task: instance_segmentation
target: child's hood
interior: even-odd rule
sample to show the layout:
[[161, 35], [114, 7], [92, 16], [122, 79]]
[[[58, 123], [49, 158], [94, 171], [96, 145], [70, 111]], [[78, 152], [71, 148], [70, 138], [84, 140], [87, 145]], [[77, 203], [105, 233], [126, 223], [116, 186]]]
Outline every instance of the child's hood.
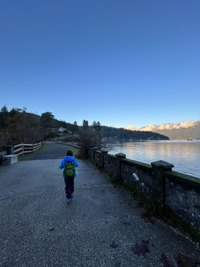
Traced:
[[65, 162], [70, 162], [74, 161], [74, 157], [70, 156], [65, 156], [64, 159]]
[[72, 162], [75, 164], [75, 167], [78, 167], [79, 165], [78, 161], [76, 160], [77, 159], [72, 156], [64, 156], [64, 158], [61, 162], [59, 167], [61, 168], [61, 169], [65, 167], [65, 163]]

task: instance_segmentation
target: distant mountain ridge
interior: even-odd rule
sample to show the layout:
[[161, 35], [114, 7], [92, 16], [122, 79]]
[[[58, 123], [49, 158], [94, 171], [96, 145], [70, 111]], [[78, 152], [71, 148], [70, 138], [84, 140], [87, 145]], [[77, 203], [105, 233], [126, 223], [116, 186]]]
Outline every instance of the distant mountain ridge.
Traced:
[[[174, 123], [170, 123], [158, 125], [152, 125], [143, 127], [137, 130], [144, 131], [150, 131], [165, 135], [166, 136], [173, 140], [178, 140], [178, 139], [182, 140], [193, 139], [200, 139], [200, 121], [194, 121], [196, 122], [188, 121], [184, 121], [186, 122]], [[131, 129], [135, 130], [135, 127], [129, 126], [128, 125], [127, 129]]]
[[101, 135], [102, 137], [105, 141], [110, 139], [121, 140], [130, 140], [134, 141], [149, 140], [167, 140], [170, 139], [166, 136], [162, 134], [153, 132], [151, 131], [142, 131], [130, 130], [122, 128], [117, 128], [105, 126], [101, 126]]

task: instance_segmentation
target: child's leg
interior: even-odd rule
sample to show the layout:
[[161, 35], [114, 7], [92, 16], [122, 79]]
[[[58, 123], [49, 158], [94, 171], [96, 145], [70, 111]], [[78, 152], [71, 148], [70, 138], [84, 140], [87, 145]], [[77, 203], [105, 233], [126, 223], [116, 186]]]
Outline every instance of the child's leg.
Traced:
[[66, 196], [68, 199], [71, 198], [74, 191], [74, 177], [65, 177], [65, 190]]
[[68, 177], [66, 177], [64, 178], [65, 184], [65, 190], [66, 196], [67, 198], [71, 198], [71, 193], [70, 182]]
[[72, 194], [74, 191], [74, 179], [75, 177], [72, 178], [71, 189]]
[[71, 194], [70, 198], [71, 197], [74, 191], [74, 177], [70, 177], [68, 180], [69, 186], [70, 196]]

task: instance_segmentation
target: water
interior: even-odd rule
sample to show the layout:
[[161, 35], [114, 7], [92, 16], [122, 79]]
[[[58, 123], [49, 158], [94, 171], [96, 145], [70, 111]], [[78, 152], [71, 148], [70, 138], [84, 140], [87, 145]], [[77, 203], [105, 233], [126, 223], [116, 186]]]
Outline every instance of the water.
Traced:
[[176, 141], [169, 140], [165, 141], [157, 141], [135, 142], [130, 142], [108, 143], [103, 145], [103, 148], [107, 149], [109, 154], [122, 153], [126, 154], [126, 158], [146, 163], [150, 164], [151, 162], [159, 160], [163, 160], [173, 164], [174, 166], [173, 170], [179, 172], [194, 176], [200, 178], [200, 140], [188, 141]]

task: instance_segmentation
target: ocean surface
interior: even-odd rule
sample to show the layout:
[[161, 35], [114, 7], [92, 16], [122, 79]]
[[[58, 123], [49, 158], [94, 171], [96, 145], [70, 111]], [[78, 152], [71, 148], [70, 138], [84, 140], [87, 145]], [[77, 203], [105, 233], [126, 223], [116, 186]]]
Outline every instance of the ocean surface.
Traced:
[[103, 148], [107, 149], [109, 154], [123, 153], [126, 154], [126, 158], [150, 164], [151, 162], [159, 160], [163, 160], [173, 164], [174, 166], [173, 170], [179, 172], [194, 176], [200, 178], [200, 140], [194, 140], [188, 141], [180, 140], [182, 141], [174, 140], [168, 140], [166, 141], [155, 141], [133, 142], [120, 142], [103, 144]]

